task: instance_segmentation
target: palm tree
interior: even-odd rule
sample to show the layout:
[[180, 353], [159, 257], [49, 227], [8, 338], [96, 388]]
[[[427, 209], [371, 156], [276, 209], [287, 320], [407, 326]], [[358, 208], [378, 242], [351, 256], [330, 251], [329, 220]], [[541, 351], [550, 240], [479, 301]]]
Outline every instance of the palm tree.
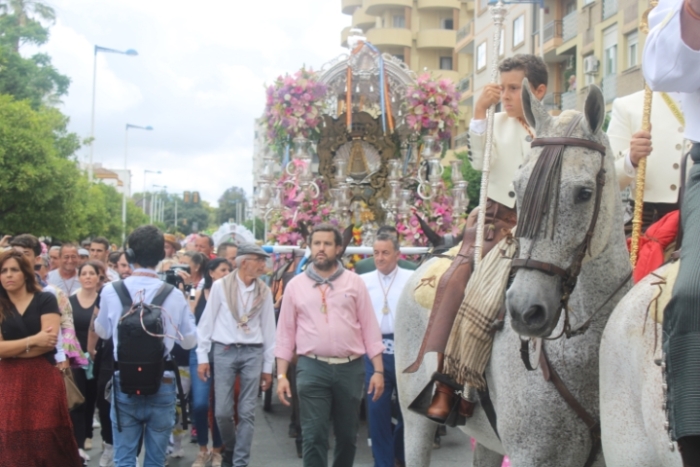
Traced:
[[[43, 20], [52, 24], [56, 21], [55, 9], [43, 2], [34, 0], [0, 0], [0, 8], [1, 16], [6, 18], [12, 17], [13, 23], [20, 28], [24, 28], [33, 23], [41, 23]], [[19, 33], [12, 41], [13, 50], [18, 53], [21, 40]]]

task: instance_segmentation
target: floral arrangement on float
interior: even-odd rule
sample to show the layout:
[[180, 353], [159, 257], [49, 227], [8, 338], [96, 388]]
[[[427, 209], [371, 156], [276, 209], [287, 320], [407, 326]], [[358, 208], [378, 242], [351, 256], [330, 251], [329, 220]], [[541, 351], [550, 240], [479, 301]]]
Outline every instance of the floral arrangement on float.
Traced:
[[440, 142], [445, 143], [452, 137], [452, 130], [456, 127], [459, 110], [458, 106], [460, 94], [451, 80], [445, 79], [434, 80], [428, 72], [418, 76], [415, 86], [408, 87], [406, 93], [406, 124], [419, 138], [422, 143], [424, 135], [432, 135]]
[[327, 89], [325, 85], [319, 82], [317, 73], [304, 67], [292, 75], [279, 76], [266, 90], [266, 102], [264, 117], [267, 138], [274, 150], [279, 153], [288, 148], [292, 140], [301, 137], [311, 140], [317, 140], [320, 134], [319, 128], [322, 122], [322, 112], [323, 102]]
[[462, 210], [456, 215], [454, 204], [451, 198], [446, 195], [447, 189], [442, 181], [438, 194], [431, 199], [423, 199], [415, 193], [412, 200], [414, 208], [410, 216], [400, 216], [396, 223], [401, 245], [412, 246], [429, 246], [428, 239], [414, 213], [418, 214], [433, 231], [441, 235], [458, 235], [464, 226], [466, 219]]

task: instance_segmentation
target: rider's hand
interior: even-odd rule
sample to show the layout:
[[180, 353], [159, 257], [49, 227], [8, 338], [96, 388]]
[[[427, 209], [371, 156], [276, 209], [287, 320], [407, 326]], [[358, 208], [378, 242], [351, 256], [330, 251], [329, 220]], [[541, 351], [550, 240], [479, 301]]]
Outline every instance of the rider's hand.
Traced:
[[486, 119], [486, 115], [488, 108], [499, 103], [500, 102], [501, 94], [501, 87], [499, 84], [491, 83], [484, 86], [483, 90], [475, 105], [474, 112], [474, 120], [481, 120]]
[[653, 150], [650, 132], [644, 131], [639, 131], [633, 135], [630, 144], [630, 160], [633, 166], [637, 167], [640, 161], [644, 158], [649, 156]]

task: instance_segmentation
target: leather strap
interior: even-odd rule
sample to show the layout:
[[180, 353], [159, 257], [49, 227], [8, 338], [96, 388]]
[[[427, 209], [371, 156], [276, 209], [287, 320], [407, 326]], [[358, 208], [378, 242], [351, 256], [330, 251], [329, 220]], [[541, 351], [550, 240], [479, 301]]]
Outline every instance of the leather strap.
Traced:
[[604, 155], [606, 152], [606, 147], [599, 143], [581, 138], [567, 137], [547, 137], [545, 138], [540, 138], [534, 139], [531, 143], [531, 147], [541, 147], [550, 145], [563, 146], [572, 146], [588, 148], [599, 152]]
[[569, 274], [567, 271], [553, 264], [539, 261], [531, 258], [519, 259], [512, 260], [512, 268], [521, 268], [538, 270], [548, 275], [552, 276], [557, 275], [563, 278], [568, 278]]

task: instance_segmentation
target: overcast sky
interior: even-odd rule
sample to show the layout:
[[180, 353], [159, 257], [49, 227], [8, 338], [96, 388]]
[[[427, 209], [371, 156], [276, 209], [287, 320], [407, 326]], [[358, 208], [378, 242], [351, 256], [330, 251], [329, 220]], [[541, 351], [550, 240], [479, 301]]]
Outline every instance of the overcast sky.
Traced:
[[[199, 190], [204, 199], [212, 203], [230, 186], [239, 186], [252, 193], [252, 160], [254, 119], [262, 114], [264, 107], [264, 87], [282, 73], [295, 71], [305, 64], [316, 69], [344, 51], [339, 45], [341, 29], [350, 24], [350, 17], [342, 15], [339, 0], [200, 0], [196, 2], [165, 0], [46, 0], [56, 9], [57, 22], [51, 29], [51, 40], [42, 50], [50, 54], [56, 67], [73, 80], [61, 110], [71, 118], [70, 129], [83, 138], [89, 136], [94, 45], [122, 50], [136, 49], [138, 57], [99, 53], [97, 62], [96, 121], [94, 159], [108, 168], [122, 168], [124, 163], [125, 124], [152, 126], [154, 131], [129, 130], [128, 165], [133, 177], [132, 192], [143, 191], [144, 170], [162, 170], [162, 175], [147, 175], [147, 189], [153, 184], [166, 185], [169, 191]], [[88, 147], [83, 147], [77, 155], [85, 162], [88, 157]]]

